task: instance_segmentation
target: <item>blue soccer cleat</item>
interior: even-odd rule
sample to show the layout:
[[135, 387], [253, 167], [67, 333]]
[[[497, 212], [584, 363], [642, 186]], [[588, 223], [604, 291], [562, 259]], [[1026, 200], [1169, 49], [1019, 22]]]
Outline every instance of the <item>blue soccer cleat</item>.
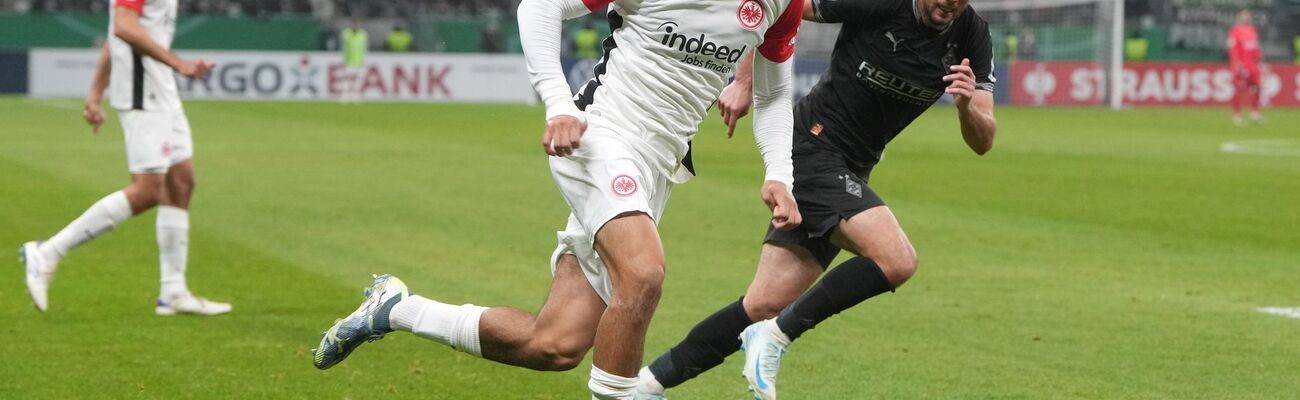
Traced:
[[349, 354], [363, 343], [380, 339], [387, 333], [392, 331], [389, 321], [389, 315], [392, 307], [409, 295], [407, 286], [398, 278], [386, 274], [374, 277], [374, 283], [364, 291], [365, 300], [357, 310], [345, 318], [336, 321], [334, 325], [324, 333], [317, 347], [312, 350], [313, 362], [316, 368], [324, 370], [342, 362]]

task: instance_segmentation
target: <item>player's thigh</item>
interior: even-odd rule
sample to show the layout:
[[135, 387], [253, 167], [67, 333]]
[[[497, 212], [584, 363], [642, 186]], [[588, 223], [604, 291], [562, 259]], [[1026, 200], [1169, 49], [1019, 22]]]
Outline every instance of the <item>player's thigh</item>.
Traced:
[[609, 271], [613, 286], [615, 299], [624, 294], [639, 298], [649, 295], [657, 297], [664, 275], [664, 257], [662, 247], [655, 223], [647, 213], [636, 211], [629, 211], [621, 214], [606, 222], [596, 235], [596, 249]]
[[748, 289], [742, 302], [748, 315], [756, 321], [775, 317], [778, 313], [795, 300], [812, 285], [824, 270], [822, 265], [807, 248], [793, 244], [769, 241], [763, 245], [756, 274]]
[[[175, 166], [183, 162], [189, 161], [193, 158], [194, 152], [194, 147], [191, 129], [188, 119], [183, 110], [176, 110], [168, 111], [169, 130], [165, 134], [164, 144], [167, 148], [166, 155], [170, 166]], [[189, 169], [190, 175], [192, 178], [192, 169]]]
[[591, 348], [593, 344], [598, 324], [605, 309], [605, 302], [596, 292], [581, 269], [577, 257], [571, 253], [558, 256], [554, 270], [554, 278], [546, 301], [536, 319], [533, 335], [537, 342], [545, 343], [558, 353], [581, 353]]
[[567, 157], [555, 157], [550, 160], [552, 175], [582, 232], [593, 233], [594, 246], [614, 286], [628, 286], [624, 294], [636, 296], [639, 290], [658, 287], [663, 275], [663, 252], [656, 226], [656, 218], [666, 203], [672, 185], [657, 171], [650, 167], [641, 156], [625, 139], [606, 129], [592, 129], [584, 136], [582, 145], [575, 154]]
[[173, 123], [167, 113], [155, 111], [129, 110], [118, 113], [123, 128], [125, 145], [129, 171], [134, 175], [145, 174], [164, 174], [170, 165], [170, 149], [167, 142]]
[[838, 228], [832, 235], [832, 241], [843, 248], [859, 255], [869, 258], [877, 264], [896, 287], [908, 279], [916, 269], [917, 260], [915, 251], [898, 221], [888, 206], [881, 205], [863, 211], [841, 222]]

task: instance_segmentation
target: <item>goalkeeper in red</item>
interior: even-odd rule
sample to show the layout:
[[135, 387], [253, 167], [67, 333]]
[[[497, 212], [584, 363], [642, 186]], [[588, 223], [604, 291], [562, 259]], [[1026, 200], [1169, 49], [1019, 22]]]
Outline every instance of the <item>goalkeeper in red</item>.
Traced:
[[1230, 64], [1234, 77], [1235, 90], [1232, 102], [1234, 123], [1239, 126], [1245, 124], [1240, 111], [1244, 104], [1249, 103], [1251, 107], [1250, 120], [1254, 123], [1262, 123], [1263, 119], [1260, 113], [1260, 87], [1262, 52], [1259, 43], [1257, 31], [1251, 20], [1251, 13], [1246, 9], [1241, 9], [1236, 16], [1236, 24], [1229, 30], [1227, 44]]
[[[867, 183], [872, 169], [879, 162], [887, 144], [946, 93], [955, 101], [962, 139], [976, 154], [991, 150], [996, 129], [993, 95], [994, 81], [991, 41], [987, 23], [963, 0], [805, 0], [803, 19], [819, 22], [843, 24], [834, 47], [829, 70], [795, 108], [793, 157], [794, 169], [794, 195], [804, 222], [791, 232], [768, 228], [755, 276], [744, 297], [701, 321], [684, 339], [642, 371], [638, 389], [641, 399], [661, 398], [665, 389], [674, 387], [719, 364], [736, 350], [745, 350], [744, 374], [757, 398], [775, 399], [779, 363], [791, 342], [821, 322], [876, 295], [895, 290], [912, 276], [917, 266], [916, 253], [892, 212]], [[741, 65], [736, 81], [722, 95], [718, 103], [729, 126], [746, 111], [750, 79], [745, 65]], [[841, 249], [850, 251], [854, 257], [826, 272]]]
[[[536, 316], [515, 308], [451, 305], [407, 293], [405, 284], [390, 276], [379, 276], [367, 293], [366, 303], [328, 330], [313, 353], [315, 366], [325, 369], [343, 360], [357, 345], [400, 329], [491, 361], [538, 370], [573, 369], [593, 347], [594, 355], [588, 388], [597, 399], [632, 399], [647, 327], [660, 298], [665, 262], [657, 226], [673, 186], [691, 177], [689, 144], [706, 113], [745, 54], [759, 53], [752, 63], [756, 138], [767, 168], [762, 193], [776, 227], [789, 230], [801, 221], [792, 196], [791, 133], [793, 128], [790, 61], [803, 3], [779, 0], [523, 0], [518, 11], [521, 39], [532, 83], [546, 104], [546, 128], [540, 143], [548, 155], [554, 181], [572, 211], [550, 263], [554, 277], [548, 298]], [[604, 55], [595, 69], [595, 77], [573, 96], [561, 70], [561, 21], [607, 8], [612, 35], [603, 44]], [[515, 398], [533, 398], [537, 395], [525, 392]]]

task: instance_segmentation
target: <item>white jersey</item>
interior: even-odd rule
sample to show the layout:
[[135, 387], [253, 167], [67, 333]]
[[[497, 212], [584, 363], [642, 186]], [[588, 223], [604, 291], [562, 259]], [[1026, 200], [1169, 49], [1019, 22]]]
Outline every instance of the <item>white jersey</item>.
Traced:
[[[115, 9], [110, 15], [108, 43], [112, 68], [110, 76], [109, 90], [110, 104], [118, 110], [176, 110], [182, 108], [172, 68], [135, 50], [127, 43], [112, 33], [116, 14]], [[174, 34], [178, 4], [178, 0], [114, 0], [115, 5], [130, 8], [140, 13], [139, 23], [152, 40], [164, 49], [170, 49]]]
[[[707, 112], [744, 56], [758, 50], [766, 59], [779, 63], [786, 62], [792, 54], [802, 7], [789, 7], [790, 0], [581, 0], [593, 13], [607, 5], [612, 35], [603, 42], [604, 54], [595, 71], [597, 75], [574, 95], [573, 100], [585, 114], [590, 124], [609, 123], [630, 140], [638, 139], [647, 145], [636, 147], [647, 162], [669, 175], [678, 175], [680, 162], [690, 167], [687, 157], [690, 142]], [[543, 92], [548, 108], [548, 117], [564, 113], [551, 97]]]

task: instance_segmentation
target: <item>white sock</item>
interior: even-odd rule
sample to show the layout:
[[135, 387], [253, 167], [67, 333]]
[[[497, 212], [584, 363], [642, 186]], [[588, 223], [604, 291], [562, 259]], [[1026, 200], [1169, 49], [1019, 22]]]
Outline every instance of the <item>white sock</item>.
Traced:
[[588, 386], [592, 393], [592, 400], [632, 400], [634, 395], [634, 389], [637, 384], [637, 378], [633, 377], [623, 377], [610, 374], [593, 365], [591, 375]]
[[456, 306], [442, 303], [416, 295], [412, 295], [394, 305], [389, 315], [390, 325], [395, 329], [409, 331], [415, 334], [452, 347], [458, 350], [481, 358], [479, 332], [479, 322], [482, 315], [488, 308], [469, 304]]
[[159, 206], [156, 223], [156, 233], [159, 250], [160, 268], [160, 299], [170, 299], [188, 293], [185, 276], [187, 264], [189, 221], [189, 215], [187, 210], [169, 206]]
[[132, 216], [130, 205], [124, 192], [118, 191], [106, 196], [95, 203], [80, 216], [52, 237], [40, 245], [40, 249], [51, 265], [55, 264], [72, 249], [110, 231]]
[[665, 391], [664, 387], [647, 367], [643, 367], [639, 372], [637, 387], [641, 392], [651, 394], [662, 395]]

